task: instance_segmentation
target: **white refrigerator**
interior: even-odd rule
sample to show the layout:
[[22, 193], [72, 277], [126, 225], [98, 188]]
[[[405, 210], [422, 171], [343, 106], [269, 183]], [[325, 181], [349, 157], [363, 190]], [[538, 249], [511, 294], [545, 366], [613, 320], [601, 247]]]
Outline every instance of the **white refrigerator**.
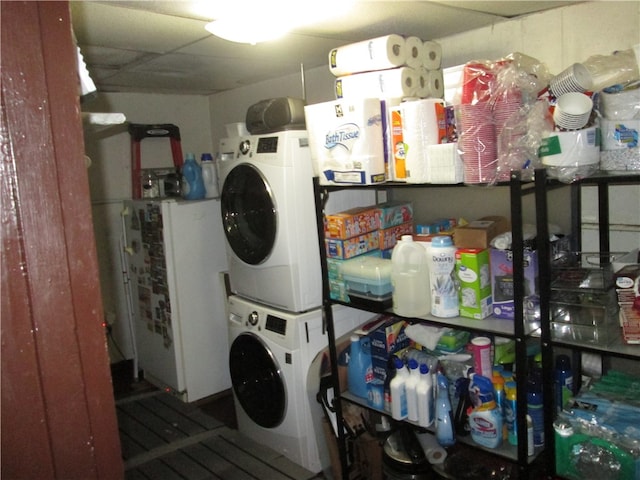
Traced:
[[228, 389], [231, 385], [228, 364], [228, 328], [226, 318], [226, 292], [222, 272], [228, 270], [219, 200], [213, 199], [190, 201], [179, 199], [144, 200], [125, 201], [124, 224], [132, 313], [138, 366], [147, 381], [174, 394], [185, 402], [192, 402]]

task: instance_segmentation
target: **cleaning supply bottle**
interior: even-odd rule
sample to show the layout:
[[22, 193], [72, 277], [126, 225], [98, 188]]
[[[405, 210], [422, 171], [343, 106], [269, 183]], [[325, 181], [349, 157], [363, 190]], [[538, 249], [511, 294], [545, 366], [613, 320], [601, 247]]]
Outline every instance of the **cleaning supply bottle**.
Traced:
[[365, 348], [369, 337], [362, 338], [357, 335], [351, 335], [350, 340], [349, 362], [347, 366], [348, 388], [351, 393], [359, 397], [368, 398], [367, 380], [372, 379], [372, 363], [370, 349]]
[[432, 375], [427, 364], [423, 362], [420, 366], [420, 375], [418, 384], [416, 388], [418, 407], [418, 424], [422, 427], [428, 427], [434, 422], [434, 396]]
[[391, 412], [391, 387], [390, 389], [391, 382], [395, 376], [396, 372], [395, 367], [395, 359], [398, 358], [394, 355], [391, 355], [388, 360], [387, 364], [386, 375], [383, 388], [384, 400], [384, 410], [389, 413]]
[[500, 413], [502, 421], [502, 432], [503, 440], [507, 440], [508, 435], [506, 422], [505, 419], [505, 410], [506, 396], [504, 387], [505, 385], [504, 379], [500, 373], [495, 372], [491, 380], [492, 381], [494, 390], [496, 405]]
[[437, 377], [436, 417], [435, 420], [436, 438], [441, 446], [446, 447], [454, 445], [456, 440], [455, 438], [453, 417], [452, 412], [452, 408], [449, 396], [449, 386], [447, 377], [442, 373], [438, 372]]
[[431, 306], [427, 257], [425, 248], [417, 242], [413, 241], [412, 235], [403, 235], [394, 247], [391, 258], [392, 266], [392, 272], [391, 276], [393, 309], [396, 314], [406, 317], [418, 317], [430, 313]]
[[529, 374], [527, 385], [527, 413], [531, 416], [533, 424], [534, 442], [534, 446], [539, 447], [544, 446], [545, 439], [544, 434], [543, 394], [542, 387], [540, 372], [536, 369]]
[[418, 410], [417, 387], [420, 377], [419, 367], [418, 362], [414, 359], [409, 359], [408, 366], [410, 375], [405, 384], [407, 399], [407, 419], [411, 421], [418, 421]]
[[203, 153], [201, 157], [201, 164], [203, 180], [205, 188], [205, 198], [218, 198], [220, 195], [219, 190], [217, 169], [217, 165], [214, 163], [212, 155], [209, 153]]
[[457, 317], [459, 314], [459, 305], [457, 283], [455, 279], [456, 249], [450, 236], [437, 236], [432, 238], [428, 256], [428, 261], [429, 278], [431, 297], [431, 314], [435, 316], [444, 318]]
[[507, 438], [510, 445], [517, 445], [517, 390], [517, 385], [515, 381], [509, 381], [505, 383], [505, 420], [507, 428]]
[[196, 161], [193, 153], [187, 153], [182, 168], [182, 191], [183, 197], [187, 200], [194, 200], [203, 199], [205, 196], [205, 188], [203, 179], [201, 166]]
[[562, 411], [562, 410], [574, 393], [573, 388], [573, 373], [571, 367], [570, 360], [568, 355], [561, 354], [556, 357], [555, 382], [556, 410], [558, 412]]
[[501, 445], [503, 436], [502, 429], [502, 416], [495, 399], [494, 391], [494, 387], [490, 379], [476, 374], [473, 375], [469, 389], [474, 406], [469, 413], [469, 421], [471, 436], [474, 441], [480, 445], [489, 448], [496, 448]]
[[395, 367], [396, 373], [390, 384], [391, 396], [391, 408], [392, 418], [396, 420], [402, 420], [407, 418], [408, 414], [407, 406], [406, 381], [408, 379], [409, 373], [402, 359], [395, 357]]

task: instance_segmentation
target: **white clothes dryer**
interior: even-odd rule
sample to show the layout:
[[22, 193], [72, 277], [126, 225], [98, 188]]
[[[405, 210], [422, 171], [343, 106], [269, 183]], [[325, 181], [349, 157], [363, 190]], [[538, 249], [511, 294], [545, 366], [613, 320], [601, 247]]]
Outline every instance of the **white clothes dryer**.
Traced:
[[[323, 328], [323, 314], [321, 308], [298, 314], [277, 309], [235, 295], [228, 298], [230, 352], [229, 357], [229, 366], [239, 431], [261, 444], [271, 447], [296, 463], [315, 473], [330, 467], [330, 460], [321, 426], [322, 408], [316, 400], [319, 384], [308, 385], [309, 371], [316, 355], [327, 346], [327, 335]], [[341, 306], [333, 306], [335, 337], [341, 336], [369, 320], [374, 314]]]
[[322, 287], [318, 235], [313, 187], [313, 172], [307, 132], [303, 130], [290, 130], [269, 134], [221, 139], [219, 169], [221, 188], [221, 206], [229, 265], [230, 286], [233, 293], [288, 311], [301, 312], [319, 307], [322, 302]]

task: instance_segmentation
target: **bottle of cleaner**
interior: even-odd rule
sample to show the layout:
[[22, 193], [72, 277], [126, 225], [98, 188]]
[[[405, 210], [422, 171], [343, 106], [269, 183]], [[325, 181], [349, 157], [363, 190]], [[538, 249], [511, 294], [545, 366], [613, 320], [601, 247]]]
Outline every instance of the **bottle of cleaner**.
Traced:
[[457, 284], [455, 279], [456, 249], [450, 236], [437, 236], [432, 239], [428, 257], [429, 260], [428, 267], [430, 279], [431, 303], [431, 312], [434, 316], [447, 318], [451, 317], [455, 317], [459, 315], [459, 304]]
[[409, 359], [408, 366], [410, 375], [405, 384], [407, 399], [407, 419], [411, 421], [418, 421], [418, 410], [417, 387], [420, 377], [419, 367], [418, 362], [414, 359]]
[[390, 386], [391, 382], [395, 376], [396, 372], [395, 367], [395, 359], [398, 358], [394, 355], [391, 355], [387, 363], [386, 375], [384, 384], [383, 388], [384, 396], [384, 411], [391, 413], [391, 391]]
[[505, 420], [507, 427], [507, 438], [510, 445], [517, 445], [517, 390], [517, 385], [515, 381], [509, 381], [505, 383]]
[[476, 374], [472, 378], [469, 388], [471, 397], [475, 405], [469, 413], [469, 421], [471, 436], [474, 441], [479, 444], [488, 448], [496, 448], [500, 446], [502, 442], [502, 416], [495, 399], [493, 383], [487, 378]]
[[218, 198], [220, 195], [219, 190], [217, 169], [217, 165], [214, 163], [212, 155], [209, 153], [203, 153], [201, 157], [201, 164], [203, 180], [205, 187], [205, 198]]
[[194, 200], [203, 199], [205, 196], [205, 188], [202, 176], [202, 170], [200, 165], [196, 161], [193, 153], [187, 153], [182, 168], [182, 191], [183, 197], [187, 200]]
[[396, 420], [402, 420], [407, 418], [408, 414], [406, 388], [405, 383], [408, 378], [409, 373], [401, 358], [395, 357], [395, 367], [396, 373], [390, 384], [391, 398], [391, 410], [392, 418]]
[[573, 386], [573, 373], [571, 369], [570, 359], [568, 355], [561, 354], [556, 357], [555, 382], [556, 406], [556, 411], [561, 412], [564, 407], [572, 396], [574, 395]]
[[430, 313], [431, 306], [427, 257], [425, 248], [417, 242], [414, 243], [412, 235], [403, 235], [394, 247], [391, 258], [392, 264], [392, 272], [391, 277], [393, 310], [398, 315], [406, 317], [418, 317]]
[[416, 393], [418, 405], [418, 424], [422, 427], [428, 427], [434, 422], [434, 396], [432, 375], [427, 364], [423, 363], [420, 366], [420, 378], [416, 389]]
[[349, 361], [347, 367], [348, 388], [351, 393], [359, 397], [368, 398], [368, 391], [367, 384], [368, 377], [372, 377], [372, 363], [370, 351], [363, 343], [368, 342], [368, 337], [361, 338], [359, 335], [351, 335], [350, 341]]
[[436, 419], [435, 420], [436, 437], [440, 445], [444, 447], [455, 445], [455, 437], [452, 410], [448, 389], [449, 387], [447, 378], [444, 374], [439, 372], [437, 375]]
[[527, 389], [527, 413], [531, 416], [533, 424], [534, 440], [534, 446], [539, 447], [544, 446], [545, 439], [544, 434], [543, 394], [541, 381], [539, 371], [535, 370], [528, 376]]
[[500, 373], [495, 372], [491, 380], [493, 384], [496, 406], [499, 410], [502, 421], [502, 434], [503, 440], [507, 440], [508, 436], [507, 427], [505, 419], [505, 410], [506, 396], [504, 387], [505, 385], [504, 379]]

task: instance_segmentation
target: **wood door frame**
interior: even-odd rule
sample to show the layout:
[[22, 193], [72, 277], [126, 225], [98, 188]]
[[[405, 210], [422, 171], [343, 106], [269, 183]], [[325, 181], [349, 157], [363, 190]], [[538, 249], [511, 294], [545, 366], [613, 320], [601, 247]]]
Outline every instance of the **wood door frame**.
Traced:
[[2, 2], [1, 48], [2, 78], [0, 129], [0, 178], [2, 209], [2, 278], [1, 289], [2, 393], [1, 416], [2, 478], [116, 479], [124, 477], [103, 320], [103, 313], [80, 113], [76, 49], [72, 34], [68, 1]]

